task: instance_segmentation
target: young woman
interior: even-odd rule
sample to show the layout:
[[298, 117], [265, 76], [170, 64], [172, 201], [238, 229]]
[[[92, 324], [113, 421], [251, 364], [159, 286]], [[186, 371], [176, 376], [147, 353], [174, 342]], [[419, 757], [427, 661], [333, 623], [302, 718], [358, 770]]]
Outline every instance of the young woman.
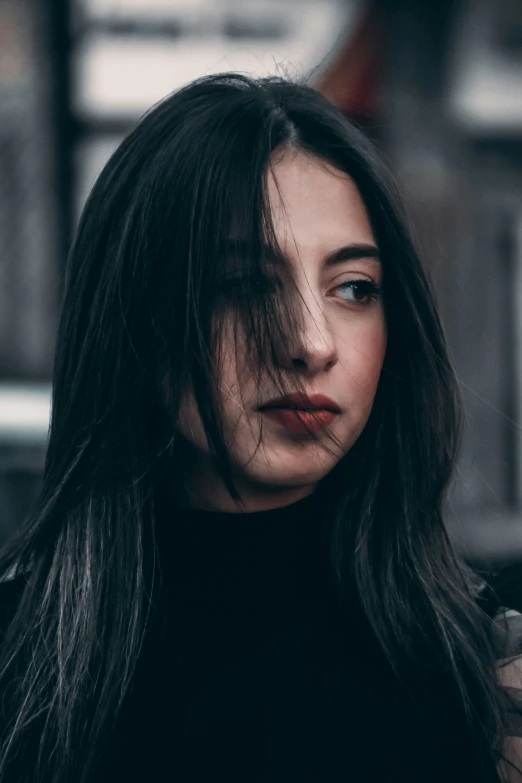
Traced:
[[63, 309], [57, 340], [50, 432], [43, 484], [37, 503], [2, 553], [2, 604], [0, 780], [89, 783], [103, 781], [382, 781], [496, 781], [517, 779], [518, 617], [505, 619], [480, 580], [452, 549], [440, 512], [459, 446], [458, 390], [429, 284], [408, 236], [394, 186], [370, 142], [312, 88], [275, 78], [260, 80], [225, 74], [199, 79], [154, 107], [118, 148], [99, 177], [85, 208], [67, 268]]

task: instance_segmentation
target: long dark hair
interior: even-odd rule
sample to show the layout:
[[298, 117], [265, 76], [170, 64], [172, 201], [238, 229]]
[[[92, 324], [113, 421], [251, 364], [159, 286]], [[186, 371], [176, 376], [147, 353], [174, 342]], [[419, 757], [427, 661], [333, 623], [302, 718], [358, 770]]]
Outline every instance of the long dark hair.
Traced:
[[[354, 588], [377, 641], [394, 671], [435, 725], [451, 710], [458, 736], [453, 763], [475, 781], [500, 781], [496, 768], [504, 732], [503, 703], [495, 674], [496, 647], [491, 620], [477, 600], [481, 579], [452, 551], [441, 510], [455, 463], [460, 433], [458, 391], [429, 282], [410, 240], [401, 203], [388, 172], [366, 137], [313, 88], [279, 78], [253, 79], [230, 73], [199, 79], [153, 107], [113, 154], [97, 181], [85, 206], [66, 271], [64, 300], [56, 347], [49, 438], [42, 488], [35, 505], [0, 555], [1, 572], [15, 569], [24, 584], [20, 602], [4, 637], [0, 666], [3, 716], [0, 772], [22, 781], [91, 782], [133, 675], [160, 580], [155, 535], [154, 492], [162, 476], [175, 469], [180, 440], [177, 432], [181, 395], [192, 386], [215, 462], [232, 496], [239, 502], [224, 441], [216, 382], [221, 316], [231, 300], [257, 365], [285, 385], [269, 361], [289, 330], [300, 326], [283, 294], [266, 295], [263, 242], [276, 246], [267, 199], [266, 176], [277, 150], [299, 149], [333, 164], [353, 178], [365, 203], [383, 259], [388, 342], [384, 366], [370, 418], [361, 437], [326, 477], [332, 568], [341, 592]], [[235, 237], [232, 254], [248, 272], [237, 291], [222, 288], [231, 260], [221, 247]]]

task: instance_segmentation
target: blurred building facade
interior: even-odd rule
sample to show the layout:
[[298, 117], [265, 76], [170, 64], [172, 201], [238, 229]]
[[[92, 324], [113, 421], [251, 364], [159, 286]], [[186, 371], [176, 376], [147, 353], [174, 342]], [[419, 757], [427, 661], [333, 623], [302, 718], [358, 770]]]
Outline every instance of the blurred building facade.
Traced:
[[[419, 245], [433, 277], [450, 346], [462, 387], [466, 411], [466, 430], [458, 476], [448, 509], [448, 523], [455, 539], [473, 557], [522, 558], [522, 160], [522, 4], [516, 0], [440, 0], [433, 4], [411, 0], [149, 0], [55, 0], [44, 13], [37, 0], [0, 0], [0, 12], [10, 25], [0, 59], [0, 278], [0, 379], [28, 383], [49, 381], [66, 253], [83, 202], [107, 157], [150, 104], [200, 74], [226, 70], [297, 75], [314, 70], [314, 83], [349, 116], [357, 120], [380, 147], [403, 188]], [[31, 493], [27, 493], [3, 529], [12, 529]], [[15, 435], [4, 438], [8, 455], [14, 453]], [[45, 448], [41, 433], [34, 448]], [[37, 487], [38, 459], [32, 468]]]
[[53, 70], [49, 24], [50, 20], [41, 4], [30, 0], [0, 0], [0, 376], [4, 378], [21, 377], [29, 379], [49, 377], [59, 301], [55, 288], [59, 265], [59, 224], [57, 218], [56, 150], [54, 140]]

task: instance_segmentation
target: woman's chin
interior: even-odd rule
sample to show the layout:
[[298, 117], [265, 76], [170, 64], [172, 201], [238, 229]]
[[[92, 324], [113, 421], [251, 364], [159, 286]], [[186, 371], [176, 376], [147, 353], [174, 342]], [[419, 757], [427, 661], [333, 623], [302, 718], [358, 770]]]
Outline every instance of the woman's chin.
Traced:
[[315, 484], [326, 476], [335, 464], [331, 456], [325, 455], [322, 460], [302, 460], [301, 464], [289, 464], [285, 461], [274, 460], [269, 466], [265, 464], [255, 465], [250, 464], [244, 474], [249, 481], [256, 484], [266, 486], [267, 490], [271, 488], [290, 489], [304, 488]]

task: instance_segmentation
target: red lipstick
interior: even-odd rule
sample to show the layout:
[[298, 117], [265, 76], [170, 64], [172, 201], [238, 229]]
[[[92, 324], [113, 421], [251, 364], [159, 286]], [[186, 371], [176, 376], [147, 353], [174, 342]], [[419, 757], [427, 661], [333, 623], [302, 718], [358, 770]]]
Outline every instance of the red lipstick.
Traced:
[[315, 394], [310, 396], [294, 393], [283, 397], [275, 398], [260, 406], [259, 410], [269, 418], [294, 434], [306, 434], [319, 431], [331, 424], [337, 414], [341, 412], [339, 407], [332, 399], [320, 394]]

